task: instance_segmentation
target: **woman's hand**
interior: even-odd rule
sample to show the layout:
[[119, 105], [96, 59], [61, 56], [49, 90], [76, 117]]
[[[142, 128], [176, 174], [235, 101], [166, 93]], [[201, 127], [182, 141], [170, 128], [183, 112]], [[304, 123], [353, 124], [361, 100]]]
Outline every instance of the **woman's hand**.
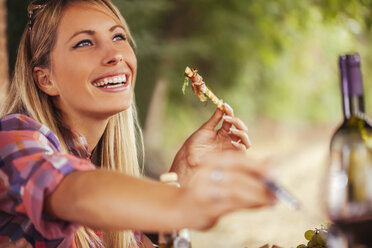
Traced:
[[204, 166], [200, 166], [195, 169], [195, 173], [191, 176], [190, 181], [183, 189], [185, 193], [185, 200], [179, 205], [183, 205], [185, 210], [183, 211], [184, 219], [191, 222], [185, 226], [201, 230], [210, 228], [217, 222], [220, 217], [227, 213], [242, 209], [256, 208], [264, 206], [272, 205], [276, 202], [276, 198], [264, 184], [263, 180], [269, 180], [267, 175], [269, 168], [267, 163], [258, 163], [248, 159], [247, 154], [235, 151], [229, 151], [231, 152], [213, 153], [205, 156], [204, 161]]
[[[179, 175], [179, 180], [182, 185], [186, 184], [195, 169], [201, 162], [204, 156], [212, 152], [217, 153], [230, 150], [239, 150], [245, 153], [246, 151], [251, 145], [247, 132], [248, 130], [244, 123], [238, 118], [234, 116], [232, 108], [225, 103], [223, 112], [218, 108], [211, 118], [187, 139], [175, 157], [171, 169]], [[215, 129], [222, 119], [223, 119], [222, 127], [217, 130]]]
[[32, 245], [27, 242], [24, 238], [22, 238], [18, 240], [13, 242], [6, 242], [0, 243], [0, 248], [32, 248]]

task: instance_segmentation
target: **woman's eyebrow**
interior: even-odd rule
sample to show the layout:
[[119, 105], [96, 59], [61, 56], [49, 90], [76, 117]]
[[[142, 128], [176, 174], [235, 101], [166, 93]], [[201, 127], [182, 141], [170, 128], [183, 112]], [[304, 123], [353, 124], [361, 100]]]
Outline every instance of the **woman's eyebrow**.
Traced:
[[[95, 33], [95, 31], [91, 30], [81, 30], [83, 31], [79, 31], [75, 33], [70, 37], [68, 41], [69, 41], [78, 35], [83, 34], [94, 35]], [[124, 31], [125, 31], [124, 27], [121, 25], [116, 25], [112, 26], [109, 30], [111, 32], [112, 32], [116, 29], [119, 28], [123, 30]]]
[[83, 31], [79, 31], [75, 33], [70, 37], [68, 41], [69, 41], [75, 37], [80, 34], [84, 34], [93, 35], [95, 34], [95, 31], [91, 30], [81, 30]]
[[124, 32], [125, 30], [125, 28], [121, 25], [116, 25], [112, 26], [109, 30], [111, 32], [118, 28], [121, 28]]

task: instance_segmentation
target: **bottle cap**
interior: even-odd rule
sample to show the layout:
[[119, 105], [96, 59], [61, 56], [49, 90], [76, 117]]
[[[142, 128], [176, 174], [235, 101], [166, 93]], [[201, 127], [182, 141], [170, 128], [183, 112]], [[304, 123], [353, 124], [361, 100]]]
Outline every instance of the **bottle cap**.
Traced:
[[353, 53], [355, 54], [350, 54], [346, 55], [347, 70], [347, 74], [349, 85], [349, 93], [352, 95], [362, 96], [363, 94], [362, 78], [360, 65], [361, 67], [361, 61], [360, 57], [358, 53]]
[[177, 173], [173, 172], [167, 172], [169, 173], [164, 173], [160, 175], [160, 181], [164, 183], [169, 183], [176, 182], [178, 181], [178, 177]]
[[358, 53], [354, 53], [352, 54], [347, 54], [346, 57], [347, 62], [349, 66], [359, 66], [361, 61], [360, 56]]

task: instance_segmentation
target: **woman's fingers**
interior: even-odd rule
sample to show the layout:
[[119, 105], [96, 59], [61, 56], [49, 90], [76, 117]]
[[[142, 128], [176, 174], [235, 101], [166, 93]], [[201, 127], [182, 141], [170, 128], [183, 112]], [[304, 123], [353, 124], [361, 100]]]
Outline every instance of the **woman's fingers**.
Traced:
[[235, 148], [244, 152], [250, 147], [246, 147], [244, 144], [240, 143], [240, 140], [236, 141], [233, 141], [232, 139], [231, 143]]
[[[224, 111], [225, 115], [223, 116], [225, 120], [225, 118], [233, 118], [234, 116], [233, 110], [231, 106], [230, 106], [226, 103], [224, 103]], [[228, 132], [232, 125], [230, 122], [224, 121], [221, 128], [227, 132]]]
[[273, 204], [275, 202], [275, 198], [272, 194], [262, 182], [262, 179], [249, 175], [237, 172], [233, 172], [230, 181], [226, 187], [230, 189], [230, 195], [229, 200], [235, 204], [239, 208], [255, 208]]
[[193, 201], [198, 210], [203, 211], [208, 211], [208, 213], [203, 213], [209, 215], [212, 219], [207, 220], [207, 223], [214, 223], [220, 216], [230, 212], [245, 208], [254, 208], [271, 205], [275, 203], [275, 197], [266, 186], [263, 181], [266, 176], [267, 166], [256, 163], [252, 163], [242, 152], [227, 152], [206, 156], [204, 162], [205, 166], [199, 168], [192, 181], [190, 190], [192, 190], [197, 197]]
[[[224, 105], [224, 111], [217, 109], [208, 121], [202, 125], [201, 129], [215, 130], [215, 129], [223, 117], [224, 121], [221, 128], [226, 131], [226, 132], [236, 137], [232, 139], [232, 144], [237, 148], [241, 150], [246, 150], [251, 146], [251, 142], [247, 133], [248, 129], [242, 120], [236, 117], [234, 117], [233, 110], [226, 102]], [[234, 126], [236, 128], [231, 128]]]
[[229, 105], [226, 103], [224, 103], [224, 113], [230, 116], [234, 116], [233, 108]]
[[245, 150], [251, 147], [251, 142], [248, 135], [246, 131], [235, 129], [237, 128], [232, 127], [231, 129], [230, 127], [230, 135], [233, 136], [232, 139], [231, 143], [237, 148], [239, 149], [243, 149]]
[[247, 127], [244, 123], [244, 122], [239, 119], [239, 118], [226, 115], [224, 117], [223, 115], [224, 122], [226, 122], [230, 124], [231, 125], [235, 126], [237, 129], [242, 130], [246, 132], [248, 132], [248, 128]]
[[197, 168], [188, 185], [184, 188], [188, 197], [186, 202], [193, 203], [187, 207], [194, 216], [198, 216], [198, 222], [193, 226], [197, 229], [204, 229], [212, 227], [222, 215], [234, 211], [246, 208], [254, 208], [273, 205], [277, 199], [266, 186], [264, 181], [267, 177], [267, 173], [269, 169], [268, 164], [254, 162], [247, 157], [246, 153], [235, 151], [212, 153], [204, 156], [202, 162], [204, 166]]
[[225, 115], [222, 117], [224, 121], [222, 125], [222, 129], [229, 133], [230, 133], [231, 127], [233, 126], [237, 129], [247, 133], [248, 131], [248, 129], [244, 122], [238, 118], [234, 116], [232, 108], [227, 104], [225, 102], [224, 108], [225, 106]]
[[221, 120], [223, 116], [223, 112], [219, 109], [217, 107], [217, 110], [215, 112], [207, 122], [203, 124], [201, 128], [209, 129], [210, 130], [214, 130], [217, 126], [218, 124]]
[[[221, 129], [225, 131], [231, 136], [232, 140], [232, 142], [231, 142], [233, 146], [240, 150], [245, 150], [251, 147], [251, 142], [247, 133], [248, 129], [244, 122], [239, 119], [239, 118], [235, 117], [232, 115], [224, 115], [223, 117], [224, 121]], [[232, 111], [227, 112], [231, 114], [232, 114]], [[224, 105], [227, 106], [229, 105]]]
[[[244, 177], [250, 180], [253, 178], [257, 179], [260, 183], [260, 185], [264, 186], [263, 179], [269, 179], [267, 175], [270, 170], [270, 164], [263, 162], [255, 162], [251, 159], [244, 153], [239, 152], [235, 151], [230, 151], [228, 152], [216, 153], [212, 153], [205, 156], [201, 162], [205, 165], [201, 170], [207, 170], [208, 175], [213, 179], [217, 180], [221, 180], [223, 175], [236, 175], [244, 175]], [[219, 171], [217, 175], [213, 175], [214, 171]], [[229, 181], [234, 185], [234, 180]]]

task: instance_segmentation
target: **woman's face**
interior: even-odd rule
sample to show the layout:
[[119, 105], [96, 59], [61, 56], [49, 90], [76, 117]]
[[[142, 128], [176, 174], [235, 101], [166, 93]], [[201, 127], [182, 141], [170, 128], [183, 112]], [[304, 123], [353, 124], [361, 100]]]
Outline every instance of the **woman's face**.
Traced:
[[57, 38], [56, 43], [51, 53], [51, 75], [50, 80], [55, 88], [55, 102], [62, 112], [72, 117], [81, 116], [87, 116], [95, 118], [106, 118], [130, 107], [133, 98], [134, 82], [137, 64], [135, 54], [126, 38], [127, 34], [123, 26], [106, 13], [86, 3], [76, 3], [69, 6], [64, 12], [57, 31]]

